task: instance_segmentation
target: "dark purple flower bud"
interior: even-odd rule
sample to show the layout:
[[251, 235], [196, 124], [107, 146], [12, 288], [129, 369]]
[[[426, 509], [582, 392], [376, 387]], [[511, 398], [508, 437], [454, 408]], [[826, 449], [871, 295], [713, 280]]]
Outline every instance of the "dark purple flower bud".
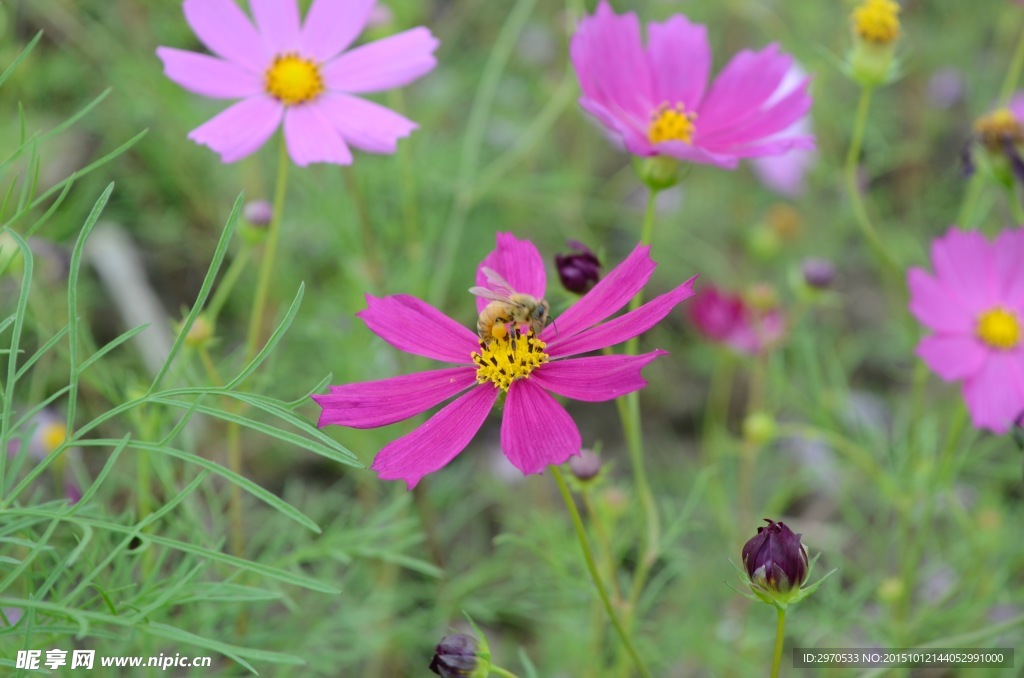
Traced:
[[583, 481], [588, 481], [597, 476], [601, 469], [601, 460], [599, 456], [591, 450], [587, 449], [582, 449], [579, 455], [569, 458], [570, 470], [577, 479]]
[[765, 519], [768, 523], [768, 527], [759, 527], [755, 536], [747, 542], [742, 551], [743, 564], [752, 583], [761, 588], [774, 593], [786, 593], [799, 589], [806, 579], [809, 567], [807, 552], [801, 543], [799, 534], [795, 534], [783, 523]]
[[455, 634], [444, 637], [436, 647], [433, 659], [429, 666], [430, 670], [444, 678], [451, 678], [471, 676], [478, 664], [476, 641], [471, 636], [464, 634]]
[[828, 260], [821, 258], [809, 258], [804, 260], [802, 265], [802, 269], [804, 280], [808, 286], [818, 289], [826, 289], [831, 286], [834, 281], [836, 273], [834, 265]]
[[593, 288], [600, 279], [600, 262], [594, 253], [582, 243], [571, 239], [567, 244], [577, 252], [568, 254], [559, 254], [555, 256], [556, 267], [563, 286], [569, 291], [576, 294], [583, 294]]

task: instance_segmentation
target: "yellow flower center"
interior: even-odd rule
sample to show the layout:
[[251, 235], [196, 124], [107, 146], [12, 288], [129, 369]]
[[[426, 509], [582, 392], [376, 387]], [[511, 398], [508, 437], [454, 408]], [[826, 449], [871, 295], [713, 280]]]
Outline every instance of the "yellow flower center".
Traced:
[[265, 88], [267, 93], [286, 105], [297, 105], [313, 100], [321, 94], [325, 89], [319, 65], [311, 60], [302, 58], [293, 53], [278, 55], [265, 74]]
[[1009, 109], [1004, 108], [995, 111], [978, 119], [974, 124], [975, 131], [979, 136], [983, 144], [992, 151], [1002, 150], [1002, 144], [1007, 141], [1015, 145], [1024, 143], [1024, 127]]
[[41, 432], [41, 440], [46, 453], [50, 453], [66, 441], [67, 433], [64, 423], [53, 423], [44, 426]]
[[653, 145], [667, 141], [682, 141], [688, 144], [691, 142], [695, 128], [694, 121], [697, 116], [695, 112], [687, 113], [683, 104], [676, 104], [673, 108], [664, 102], [653, 115], [652, 120], [648, 128], [648, 139]]
[[543, 352], [546, 344], [535, 337], [532, 330], [524, 334], [517, 328], [513, 332], [487, 341], [480, 340], [480, 353], [474, 352], [470, 355], [477, 366], [477, 382], [481, 384], [491, 381], [497, 387], [506, 392], [513, 381], [528, 377], [532, 370], [549, 361], [549, 356]]
[[891, 43], [900, 36], [900, 22], [898, 16], [900, 9], [899, 4], [891, 0], [865, 0], [851, 13], [854, 29], [859, 36], [866, 41], [877, 44], [884, 45]]
[[1022, 328], [1020, 320], [1015, 313], [1000, 307], [996, 307], [980, 314], [977, 321], [976, 333], [979, 339], [992, 348], [1006, 350], [1013, 349], [1021, 343]]

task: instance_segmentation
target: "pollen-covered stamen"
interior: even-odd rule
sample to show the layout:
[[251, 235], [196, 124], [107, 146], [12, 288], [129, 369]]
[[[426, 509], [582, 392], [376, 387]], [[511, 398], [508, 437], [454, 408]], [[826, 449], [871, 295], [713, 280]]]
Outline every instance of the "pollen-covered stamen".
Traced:
[[311, 101], [320, 95], [325, 89], [319, 64], [309, 59], [302, 58], [293, 52], [276, 56], [265, 76], [265, 88], [267, 93], [286, 105], [295, 105]]
[[855, 32], [864, 40], [875, 44], [884, 45], [891, 43], [900, 36], [900, 22], [898, 16], [900, 9], [899, 4], [891, 0], [865, 0], [851, 13]]
[[995, 111], [976, 120], [974, 124], [974, 129], [981, 141], [989, 150], [994, 152], [1001, 151], [1006, 143], [1017, 145], [1024, 143], [1024, 126], [1009, 109], [1003, 108]]
[[673, 107], [664, 102], [652, 116], [652, 120], [648, 128], [648, 139], [653, 145], [667, 141], [682, 141], [688, 144], [691, 143], [695, 128], [696, 112], [687, 113], [683, 104], [679, 103]]
[[1020, 319], [1015, 312], [998, 306], [980, 314], [977, 319], [976, 334], [979, 339], [990, 347], [996, 349], [1007, 350], [1015, 348], [1021, 343], [1022, 333], [1022, 327]]
[[486, 341], [480, 340], [480, 351], [471, 353], [472, 360], [477, 366], [477, 381], [482, 384], [491, 381], [497, 387], [507, 392], [510, 385], [515, 380], [528, 377], [533, 370], [549, 360], [549, 356], [542, 351], [547, 345], [535, 337], [532, 329], [524, 334], [517, 328], [512, 333]]

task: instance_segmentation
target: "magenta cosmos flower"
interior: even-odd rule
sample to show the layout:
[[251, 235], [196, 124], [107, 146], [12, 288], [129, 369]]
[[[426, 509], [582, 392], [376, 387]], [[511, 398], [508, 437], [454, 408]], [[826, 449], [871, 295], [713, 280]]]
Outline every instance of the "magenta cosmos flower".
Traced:
[[750, 306], [742, 297], [730, 295], [711, 286], [705, 286], [698, 293], [688, 308], [689, 315], [694, 325], [701, 334], [711, 341], [723, 344], [739, 354], [757, 355], [780, 340], [785, 333], [785, 322], [781, 313], [776, 309], [761, 312]]
[[662, 23], [649, 23], [647, 48], [643, 44], [639, 20], [633, 12], [616, 16], [606, 0], [601, 1], [594, 16], [584, 18], [571, 42], [571, 55], [583, 92], [580, 103], [628, 152], [640, 156], [667, 155], [681, 160], [734, 168], [741, 158], [768, 156], [797, 148], [814, 149], [813, 136], [786, 130], [806, 114], [811, 104], [806, 77], [789, 91], [783, 90], [783, 81], [793, 61], [773, 44], [758, 52], [744, 51], [732, 58], [706, 93], [712, 57], [705, 28], [678, 14]]
[[[312, 396], [323, 410], [318, 424], [370, 429], [404, 420], [459, 395], [420, 427], [384, 447], [371, 465], [383, 479], [404, 479], [411, 489], [423, 476], [444, 467], [469, 444], [500, 397], [504, 396], [500, 447], [513, 465], [525, 474], [539, 473], [549, 464], [560, 464], [581, 451], [581, 436], [573, 420], [552, 394], [587, 402], [606, 401], [645, 387], [641, 369], [665, 351], [657, 350], [639, 356], [617, 355], [574, 357], [626, 341], [649, 329], [692, 293], [692, 279], [632, 311], [602, 323], [628, 303], [645, 285], [656, 267], [646, 246], [638, 246], [628, 257], [537, 336], [524, 326], [525, 335], [496, 338], [484, 345], [477, 334], [421, 300], [403, 294], [378, 299], [367, 294], [368, 308], [358, 314], [374, 333], [401, 350], [458, 366], [382, 380], [331, 387], [330, 394]], [[483, 260], [477, 274], [477, 285], [494, 289], [483, 268], [500, 274], [516, 292], [542, 300], [547, 285], [543, 259], [533, 243], [499, 232], [496, 249]], [[491, 302], [478, 298], [478, 312]]]
[[224, 162], [234, 162], [258, 150], [282, 123], [290, 157], [300, 167], [315, 162], [351, 164], [350, 145], [371, 153], [394, 153], [397, 139], [408, 135], [417, 125], [392, 111], [355, 95], [402, 86], [430, 71], [437, 63], [432, 55], [439, 43], [425, 27], [415, 28], [345, 52], [364, 27], [376, 0], [314, 0], [301, 26], [297, 0], [250, 0], [255, 27], [232, 0], [184, 0], [183, 9], [190, 27], [216, 57], [165, 47], [156, 49], [169, 78], [183, 87], [206, 97], [241, 100], [190, 133], [189, 138], [216, 151]]
[[963, 394], [974, 425], [1004, 434], [1024, 410], [1024, 324], [1024, 230], [1004, 230], [992, 244], [978, 233], [968, 233], [952, 228], [946, 235], [932, 242], [932, 260], [935, 276], [915, 267], [908, 272], [910, 294], [909, 311], [933, 333], [919, 342], [917, 353], [931, 369], [946, 381], [963, 381]]

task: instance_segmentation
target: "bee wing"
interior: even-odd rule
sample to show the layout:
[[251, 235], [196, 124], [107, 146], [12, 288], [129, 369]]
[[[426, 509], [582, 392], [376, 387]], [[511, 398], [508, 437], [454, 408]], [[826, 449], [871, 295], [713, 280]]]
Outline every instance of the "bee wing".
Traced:
[[502, 276], [492, 269], [484, 266], [481, 270], [484, 274], [491, 290], [508, 298], [517, 293], [512, 287]]
[[488, 300], [507, 303], [511, 301], [509, 298], [484, 287], [479, 286], [475, 286], [468, 289], [469, 292], [474, 295]]

